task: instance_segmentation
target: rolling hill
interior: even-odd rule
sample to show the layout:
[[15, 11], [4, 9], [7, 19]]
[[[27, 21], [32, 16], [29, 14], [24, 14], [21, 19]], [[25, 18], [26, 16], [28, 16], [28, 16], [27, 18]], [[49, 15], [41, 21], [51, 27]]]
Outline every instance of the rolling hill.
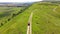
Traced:
[[60, 34], [60, 9], [59, 11], [60, 5], [58, 3], [57, 5], [53, 3], [41, 3], [37, 2], [39, 3], [35, 3], [34, 7], [31, 7], [35, 10], [31, 10], [34, 12], [32, 23], [32, 33], [35, 34]]
[[[60, 4], [55, 4], [57, 3], [53, 4], [55, 3], [45, 2], [36, 2], [34, 3], [29, 7], [22, 11], [24, 12], [20, 13], [9, 21], [4, 25], [1, 27], [0, 28], [0, 34], [26, 34], [27, 32], [27, 28], [29, 17], [32, 11], [33, 13], [32, 22], [31, 26], [32, 24], [32, 34], [60, 34]], [[19, 8], [18, 10], [20, 10]]]

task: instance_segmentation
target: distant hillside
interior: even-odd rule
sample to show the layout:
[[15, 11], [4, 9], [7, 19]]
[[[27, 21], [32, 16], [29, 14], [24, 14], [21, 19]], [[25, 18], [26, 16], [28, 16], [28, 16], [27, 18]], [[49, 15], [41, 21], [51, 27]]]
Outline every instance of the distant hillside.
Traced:
[[7, 2], [4, 2], [0, 3], [1, 8], [2, 7], [5, 6], [9, 6], [7, 7], [12, 6], [10, 7], [16, 6], [20, 7], [27, 6], [31, 5], [33, 3], [15, 3]]
[[45, 1], [60, 1], [60, 0], [42, 0]]

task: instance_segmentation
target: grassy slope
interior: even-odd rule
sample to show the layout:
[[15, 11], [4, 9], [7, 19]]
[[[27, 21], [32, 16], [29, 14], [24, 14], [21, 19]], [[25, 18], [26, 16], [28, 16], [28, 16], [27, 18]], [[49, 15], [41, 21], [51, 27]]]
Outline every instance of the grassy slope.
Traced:
[[[26, 10], [22, 13], [15, 17], [10, 21], [6, 24], [0, 28], [0, 34], [26, 34], [27, 26], [28, 21], [30, 14], [32, 11], [30, 11], [34, 9], [32, 7], [34, 6], [32, 6]], [[31, 8], [32, 8], [32, 9], [31, 10]]]
[[37, 3], [33, 5], [28, 9], [26, 10], [25, 11], [14, 18], [2, 27], [0, 29], [0, 34], [26, 34], [27, 25], [28, 19], [30, 15], [30, 14], [33, 10], [34, 14], [33, 17], [32, 30], [33, 34], [60, 34], [60, 22], [59, 24], [60, 21], [59, 16], [60, 14], [58, 9], [59, 7], [55, 10], [57, 11], [53, 11], [53, 9], [57, 6], [53, 5], [54, 6], [48, 5], [40, 5], [40, 3]]
[[16, 13], [21, 12], [19, 11], [23, 8], [19, 7], [20, 8], [16, 7], [0, 7], [0, 23], [4, 23], [6, 21], [10, 18], [11, 18], [13, 13], [15, 14]]
[[53, 9], [57, 6], [53, 5], [54, 6], [50, 5], [42, 5], [42, 3], [40, 4], [41, 3], [36, 3], [33, 8], [35, 9], [34, 12], [33, 18], [32, 29], [33, 34], [60, 34], [60, 12], [59, 8], [60, 8], [58, 5], [57, 8], [54, 12]]

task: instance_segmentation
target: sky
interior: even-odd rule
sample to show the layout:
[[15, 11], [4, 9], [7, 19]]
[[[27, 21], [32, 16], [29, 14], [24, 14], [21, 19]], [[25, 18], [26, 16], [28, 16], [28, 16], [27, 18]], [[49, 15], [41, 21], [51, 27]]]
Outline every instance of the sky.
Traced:
[[43, 0], [0, 0], [0, 2], [32, 2], [41, 1]]

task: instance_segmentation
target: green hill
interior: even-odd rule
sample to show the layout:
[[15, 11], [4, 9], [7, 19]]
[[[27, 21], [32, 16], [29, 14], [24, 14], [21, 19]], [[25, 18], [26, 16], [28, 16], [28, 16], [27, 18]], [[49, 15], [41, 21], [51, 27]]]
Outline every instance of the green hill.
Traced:
[[[55, 3], [55, 4], [49, 2], [45, 3], [46, 2], [40, 3], [41, 2], [37, 2], [33, 4], [27, 9], [25, 10], [24, 11], [13, 18], [4, 25], [1, 27], [0, 28], [0, 34], [26, 34], [27, 30], [27, 26], [30, 14], [32, 13], [30, 12], [33, 12], [32, 25], [31, 23], [32, 27], [32, 34], [60, 34], [60, 5]], [[18, 8], [18, 10], [19, 10], [19, 9]]]
[[[8, 22], [1, 27], [0, 28], [0, 34], [26, 34], [27, 26], [28, 20], [31, 12], [30, 10], [29, 12], [30, 8], [26, 9], [24, 10], [26, 11], [22, 10], [23, 12], [19, 14], [13, 18], [9, 21], [6, 21]], [[17, 11], [21, 10], [19, 9], [14, 13], [17, 13]], [[16, 9], [15, 8], [15, 10], [16, 10]]]
[[[46, 3], [37, 3], [33, 6], [35, 7], [31, 7], [34, 8], [34, 12], [32, 25], [32, 30], [33, 34], [60, 34], [60, 8], [59, 4]], [[33, 10], [32, 9], [32, 11], [33, 11]]]

